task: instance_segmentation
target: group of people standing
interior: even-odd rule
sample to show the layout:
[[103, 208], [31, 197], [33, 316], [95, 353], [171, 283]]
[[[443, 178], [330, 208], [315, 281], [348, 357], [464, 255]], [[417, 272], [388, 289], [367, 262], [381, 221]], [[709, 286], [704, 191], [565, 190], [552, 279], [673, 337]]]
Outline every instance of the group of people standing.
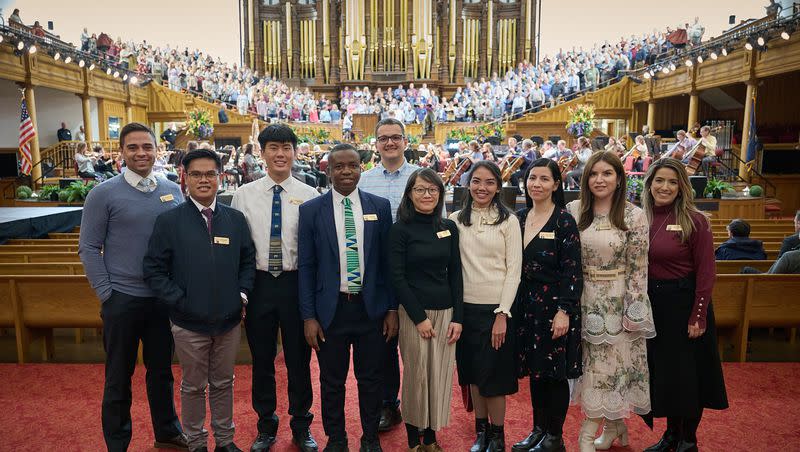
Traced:
[[[215, 200], [222, 166], [216, 153], [197, 149], [184, 158], [189, 199], [186, 203], [177, 185], [152, 175], [156, 139], [145, 126], [130, 123], [121, 131], [120, 147], [129, 170], [90, 191], [84, 210], [79, 251], [88, 277], [101, 299], [107, 357], [102, 427], [109, 450], [126, 450], [131, 437], [130, 383], [138, 341], [142, 340], [156, 444], [208, 451], [204, 424], [207, 387], [217, 451], [240, 451], [233, 441], [233, 368], [243, 320], [253, 360], [252, 405], [258, 416], [258, 433], [250, 451], [268, 451], [276, 442], [278, 427], [275, 362], [279, 330], [285, 359], [292, 442], [303, 452], [319, 450], [309, 428], [312, 422], [311, 349], [316, 351], [319, 363], [321, 412], [328, 452], [349, 450], [345, 422], [345, 384], [352, 355], [358, 387], [362, 434], [359, 451], [382, 451], [378, 433], [404, 421], [409, 451], [443, 451], [436, 432], [449, 424], [454, 366], [468, 405], [475, 413], [475, 452], [506, 450], [504, 426], [507, 397], [518, 392], [518, 379], [529, 378], [533, 421], [530, 435], [513, 445], [512, 451], [564, 451], [563, 427], [570, 402], [580, 404], [586, 417], [579, 433], [580, 452], [608, 449], [615, 440], [627, 445], [626, 416], [667, 417], [667, 429], [661, 440], [646, 451], [698, 451], [696, 433], [704, 408], [725, 409], [727, 401], [716, 341], [711, 295], [715, 276], [713, 242], [708, 220], [694, 207], [688, 177], [680, 161], [662, 158], [647, 171], [641, 209], [625, 201], [626, 174], [615, 152], [599, 151], [588, 157], [580, 182], [580, 199], [565, 206], [561, 170], [551, 158], [536, 159], [523, 171], [527, 208], [512, 213], [500, 200], [502, 179], [496, 162], [478, 160], [469, 171], [467, 196], [461, 208], [445, 218], [445, 188], [437, 172], [408, 163], [402, 153], [408, 145], [403, 124], [392, 118], [379, 121], [374, 134], [381, 164], [362, 174], [359, 154], [350, 144], [338, 144], [329, 151], [327, 172], [333, 188], [323, 195], [290, 176], [298, 139], [287, 125], [271, 124], [258, 135], [268, 174], [236, 191], [230, 208]], [[174, 343], [184, 373], [181, 384], [182, 422], [178, 422], [173, 403], [170, 363]]]

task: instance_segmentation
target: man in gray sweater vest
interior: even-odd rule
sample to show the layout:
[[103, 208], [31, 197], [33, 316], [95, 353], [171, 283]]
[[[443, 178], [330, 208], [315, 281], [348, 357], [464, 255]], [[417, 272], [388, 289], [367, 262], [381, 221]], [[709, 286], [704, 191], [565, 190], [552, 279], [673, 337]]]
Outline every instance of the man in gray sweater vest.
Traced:
[[80, 234], [79, 253], [87, 277], [102, 303], [103, 337], [106, 354], [105, 382], [102, 406], [102, 423], [104, 438], [109, 451], [127, 451], [132, 435], [131, 406], [131, 378], [135, 369], [139, 340], [143, 345], [143, 359], [147, 370], [146, 383], [156, 447], [187, 449], [187, 443], [175, 410], [173, 399], [173, 377], [171, 367], [174, 346], [170, 328], [167, 306], [157, 300], [143, 278], [143, 260], [156, 218], [159, 214], [180, 204], [184, 200], [178, 185], [152, 173], [157, 151], [154, 133], [147, 127], [138, 123], [129, 123], [120, 132], [120, 149], [128, 170], [100, 184], [90, 192], [84, 205]]

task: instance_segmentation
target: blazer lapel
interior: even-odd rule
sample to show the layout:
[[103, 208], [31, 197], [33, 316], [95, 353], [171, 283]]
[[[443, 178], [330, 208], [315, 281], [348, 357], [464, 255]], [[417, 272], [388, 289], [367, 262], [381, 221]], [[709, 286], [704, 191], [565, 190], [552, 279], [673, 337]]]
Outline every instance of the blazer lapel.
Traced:
[[[369, 221], [363, 220], [364, 236], [364, 243], [360, 246], [364, 246], [364, 253], [363, 253], [365, 261], [369, 259], [369, 253], [371, 249], [372, 239], [377, 222], [378, 221]], [[377, 215], [375, 207], [369, 198], [359, 189], [359, 195], [361, 202], [363, 215], [365, 216], [369, 214]], [[364, 262], [364, 268], [367, 269], [367, 262]]]
[[321, 224], [323, 228], [331, 249], [338, 264], [339, 256], [338, 242], [335, 219], [333, 209], [333, 203], [332, 192], [329, 191], [323, 196], [321, 216], [322, 223]]

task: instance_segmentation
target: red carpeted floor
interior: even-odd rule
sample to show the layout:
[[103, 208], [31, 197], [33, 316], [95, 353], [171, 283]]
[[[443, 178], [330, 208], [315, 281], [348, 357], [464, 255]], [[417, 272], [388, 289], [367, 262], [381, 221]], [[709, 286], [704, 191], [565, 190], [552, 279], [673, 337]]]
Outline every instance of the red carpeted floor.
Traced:
[[[103, 365], [37, 364], [29, 365], [1, 364], [0, 369], [0, 405], [3, 411], [0, 417], [0, 451], [104, 451], [100, 420], [100, 410], [103, 382]], [[757, 363], [735, 364], [725, 364], [725, 374], [731, 408], [723, 412], [707, 411], [699, 431], [700, 449], [706, 451], [800, 451], [800, 363]], [[246, 451], [256, 433], [255, 416], [250, 406], [250, 366], [238, 366], [235, 394], [236, 443]], [[454, 389], [451, 425], [438, 434], [445, 451], [467, 451], [474, 436], [472, 414], [465, 412], [458, 392]], [[144, 369], [138, 366], [133, 387], [134, 399], [133, 410], [134, 430], [131, 451], [153, 451], [153, 440], [144, 388]], [[522, 381], [519, 393], [509, 399], [506, 424], [507, 446], [527, 435], [531, 421], [527, 381]], [[664, 420], [657, 420], [655, 432], [649, 431], [638, 417], [628, 420], [631, 445], [627, 448], [614, 447], [614, 451], [640, 451], [657, 440], [664, 427]], [[360, 431], [355, 383], [352, 377], [348, 383], [347, 414], [351, 450], [357, 450]], [[281, 424], [276, 452], [297, 450], [290, 444], [286, 396], [279, 393], [279, 412]], [[571, 407], [565, 427], [565, 438], [569, 452], [577, 449], [576, 438], [582, 416], [578, 407]], [[400, 427], [381, 436], [383, 448], [388, 452], [405, 451], [405, 430]], [[321, 423], [316, 362], [312, 364], [315, 392], [313, 433], [323, 447], [325, 440]], [[282, 363], [278, 363], [278, 387], [282, 388], [286, 378]], [[176, 388], [180, 370], [175, 366]]]

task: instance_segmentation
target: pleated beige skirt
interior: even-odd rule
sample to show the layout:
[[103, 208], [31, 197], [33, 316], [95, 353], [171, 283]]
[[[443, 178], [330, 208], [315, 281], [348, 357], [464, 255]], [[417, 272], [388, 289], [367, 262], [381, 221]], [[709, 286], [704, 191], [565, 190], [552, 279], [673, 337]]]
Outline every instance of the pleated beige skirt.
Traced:
[[401, 410], [403, 421], [421, 429], [430, 428], [436, 432], [449, 424], [456, 346], [447, 344], [447, 330], [452, 318], [452, 308], [444, 310], [426, 310], [427, 317], [431, 320], [436, 337], [431, 339], [421, 339], [414, 323], [401, 305], [399, 309], [399, 348], [403, 363], [403, 373], [401, 399]]

